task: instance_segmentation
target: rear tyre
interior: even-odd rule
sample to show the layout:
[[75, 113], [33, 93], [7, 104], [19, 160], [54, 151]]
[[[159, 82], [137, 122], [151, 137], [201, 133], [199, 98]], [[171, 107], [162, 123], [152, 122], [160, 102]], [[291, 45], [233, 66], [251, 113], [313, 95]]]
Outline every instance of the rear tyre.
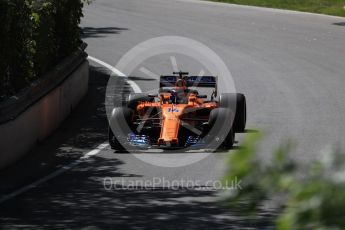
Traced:
[[236, 111], [234, 121], [233, 128], [235, 132], [244, 132], [246, 127], [247, 114], [246, 103], [246, 99], [244, 95], [239, 93], [235, 94], [227, 93], [225, 94], [221, 94], [220, 97], [219, 102], [219, 106], [222, 108], [228, 108], [232, 110], [232, 111]]

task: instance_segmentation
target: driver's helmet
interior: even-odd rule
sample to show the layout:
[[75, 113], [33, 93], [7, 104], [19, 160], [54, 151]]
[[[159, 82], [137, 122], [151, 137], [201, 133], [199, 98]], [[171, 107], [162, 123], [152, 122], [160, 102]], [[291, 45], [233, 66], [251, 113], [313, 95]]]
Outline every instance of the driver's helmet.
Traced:
[[178, 94], [176, 90], [171, 90], [171, 94], [170, 98], [171, 102], [176, 104], [177, 102]]
[[184, 79], [178, 79], [175, 84], [175, 87], [178, 89], [185, 89], [187, 85], [186, 80]]

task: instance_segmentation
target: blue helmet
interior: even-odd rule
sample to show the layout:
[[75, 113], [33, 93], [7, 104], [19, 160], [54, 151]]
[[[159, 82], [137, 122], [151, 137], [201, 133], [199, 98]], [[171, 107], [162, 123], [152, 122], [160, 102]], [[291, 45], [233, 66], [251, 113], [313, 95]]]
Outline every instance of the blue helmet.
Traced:
[[171, 93], [170, 100], [174, 103], [178, 102], [177, 101], [178, 96], [178, 92], [175, 90], [171, 90]]

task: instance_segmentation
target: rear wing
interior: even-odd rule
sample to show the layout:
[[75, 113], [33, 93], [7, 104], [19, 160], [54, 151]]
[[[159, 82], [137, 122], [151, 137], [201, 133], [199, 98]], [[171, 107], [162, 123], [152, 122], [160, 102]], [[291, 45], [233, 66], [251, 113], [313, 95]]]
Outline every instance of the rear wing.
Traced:
[[187, 79], [187, 86], [190, 87], [201, 87], [216, 88], [217, 86], [217, 80], [218, 80], [216, 76], [188, 76]]
[[167, 87], [174, 87], [177, 81], [178, 77], [174, 75], [168, 76], [168, 75], [166, 76], [160, 76], [160, 88]]
[[[185, 79], [187, 83], [187, 87], [202, 87], [213, 88], [217, 88], [218, 78], [219, 77], [213, 76], [186, 76]], [[160, 76], [160, 88], [167, 87], [174, 87], [176, 83], [176, 82], [179, 78], [178, 76], [172, 75], [168, 75], [164, 76]]]

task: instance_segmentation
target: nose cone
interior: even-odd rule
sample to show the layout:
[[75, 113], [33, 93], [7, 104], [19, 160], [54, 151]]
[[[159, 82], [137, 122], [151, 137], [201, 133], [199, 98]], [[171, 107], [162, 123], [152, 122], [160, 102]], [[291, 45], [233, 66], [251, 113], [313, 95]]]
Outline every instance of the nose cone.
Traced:
[[161, 134], [158, 143], [159, 145], [169, 143], [174, 144], [178, 144], [178, 136], [180, 125], [180, 117], [183, 112], [184, 108], [184, 106], [175, 105], [169, 104], [162, 106], [162, 111], [163, 119], [162, 123]]

